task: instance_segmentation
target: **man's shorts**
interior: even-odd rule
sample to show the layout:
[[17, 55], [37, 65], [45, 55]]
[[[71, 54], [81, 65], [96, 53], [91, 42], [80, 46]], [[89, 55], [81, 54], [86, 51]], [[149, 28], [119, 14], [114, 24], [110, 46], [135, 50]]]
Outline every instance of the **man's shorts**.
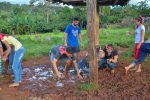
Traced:
[[77, 47], [72, 47], [73, 49], [73, 53], [77, 53], [81, 51], [80, 50], [79, 46]]
[[76, 60], [77, 56], [77, 53], [81, 52], [80, 51], [79, 45], [78, 47], [72, 47], [73, 49], [73, 55], [75, 58]]

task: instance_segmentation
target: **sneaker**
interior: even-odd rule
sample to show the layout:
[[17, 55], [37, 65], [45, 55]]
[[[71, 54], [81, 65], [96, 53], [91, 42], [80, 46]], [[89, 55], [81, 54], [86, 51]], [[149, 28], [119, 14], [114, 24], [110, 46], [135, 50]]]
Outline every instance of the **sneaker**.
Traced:
[[14, 87], [18, 87], [19, 85], [19, 83], [14, 83], [9, 85], [10, 88]]

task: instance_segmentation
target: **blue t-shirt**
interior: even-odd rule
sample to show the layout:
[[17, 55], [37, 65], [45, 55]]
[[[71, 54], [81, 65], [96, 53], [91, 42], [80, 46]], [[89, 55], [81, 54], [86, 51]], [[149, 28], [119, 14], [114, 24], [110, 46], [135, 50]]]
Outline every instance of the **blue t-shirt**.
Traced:
[[71, 24], [67, 26], [65, 32], [67, 34], [68, 34], [67, 40], [67, 44], [72, 47], [78, 47], [79, 45], [78, 40], [78, 36], [80, 33], [80, 27], [75, 27]]

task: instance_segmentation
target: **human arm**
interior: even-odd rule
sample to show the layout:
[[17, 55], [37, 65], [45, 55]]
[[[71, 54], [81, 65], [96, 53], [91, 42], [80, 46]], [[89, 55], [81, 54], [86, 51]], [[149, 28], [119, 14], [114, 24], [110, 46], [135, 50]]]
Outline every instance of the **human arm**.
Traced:
[[145, 33], [145, 29], [142, 29], [141, 32], [141, 38], [139, 43], [137, 47], [139, 49], [141, 46], [144, 40]]
[[81, 46], [83, 49], [84, 45], [82, 39], [82, 35], [80, 34], [78, 35]]
[[0, 55], [2, 56], [4, 53], [2, 48], [0, 48]]
[[4, 54], [2, 46], [2, 43], [0, 41], [0, 55], [2, 56]]
[[64, 38], [64, 45], [67, 46], [67, 39], [68, 35], [69, 34], [65, 33]]
[[60, 75], [60, 74], [57, 67], [57, 61], [59, 60], [55, 59], [54, 59], [52, 63], [53, 67], [54, 73], [54, 75], [55, 73], [58, 78]]
[[81, 75], [80, 74], [78, 66], [76, 60], [74, 60], [73, 63], [75, 67], [77, 73], [77, 77], [80, 79], [83, 79]]
[[114, 59], [110, 58], [112, 59], [109, 59], [109, 62], [117, 63], [118, 61], [118, 55], [114, 56]]
[[11, 47], [8, 43], [7, 41], [2, 41], [6, 47], [7, 49], [4, 53], [3, 57], [3, 61], [6, 61], [8, 56], [11, 51]]
[[64, 33], [64, 45], [67, 46], [68, 46], [67, 41], [68, 35], [70, 32], [70, 26], [67, 26]]
[[105, 52], [103, 50], [99, 50], [99, 57], [100, 59], [105, 57]]

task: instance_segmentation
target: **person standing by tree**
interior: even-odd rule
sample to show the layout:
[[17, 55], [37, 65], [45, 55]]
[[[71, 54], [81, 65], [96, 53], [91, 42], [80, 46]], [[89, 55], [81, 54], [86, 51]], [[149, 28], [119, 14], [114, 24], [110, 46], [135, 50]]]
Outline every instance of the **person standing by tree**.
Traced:
[[[79, 26], [79, 22], [78, 18], [74, 18], [72, 24], [68, 25], [65, 30], [64, 43], [65, 46], [69, 46], [73, 48], [73, 54], [76, 60], [77, 56], [77, 53], [81, 52], [80, 51], [78, 38], [79, 38], [81, 46], [82, 47], [84, 47], [82, 40], [81, 31]], [[66, 69], [69, 69], [70, 66], [66, 66]], [[70, 65], [72, 64], [67, 64]]]
[[72, 24], [71, 24], [67, 26], [65, 32], [64, 40], [65, 44], [64, 42], [65, 46], [69, 46], [73, 48], [74, 49], [74, 53], [75, 55], [80, 51], [78, 39], [79, 38], [81, 46], [84, 47], [82, 40], [81, 31], [80, 32], [79, 22], [78, 18], [74, 18]]

